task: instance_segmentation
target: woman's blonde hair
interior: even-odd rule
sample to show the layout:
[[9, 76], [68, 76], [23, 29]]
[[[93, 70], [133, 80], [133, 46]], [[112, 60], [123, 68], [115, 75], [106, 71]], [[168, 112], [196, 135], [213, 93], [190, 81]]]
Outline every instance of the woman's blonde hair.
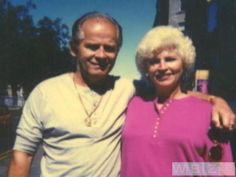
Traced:
[[158, 50], [158, 52], [160, 52], [164, 50], [168, 50], [173, 49], [178, 53], [183, 61], [185, 70], [188, 70], [192, 68], [194, 64], [196, 55], [195, 48], [193, 45], [192, 40], [188, 37], [186, 36], [177, 28], [169, 26], [160, 26], [152, 29], [146, 34], [139, 44], [137, 49], [136, 56], [136, 64], [138, 69], [142, 75], [144, 75], [146, 71], [146, 61], [152, 59]]

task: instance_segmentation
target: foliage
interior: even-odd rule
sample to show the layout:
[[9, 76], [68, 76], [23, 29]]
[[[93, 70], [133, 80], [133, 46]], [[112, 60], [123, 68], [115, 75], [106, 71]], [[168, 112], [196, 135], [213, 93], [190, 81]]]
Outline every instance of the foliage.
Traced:
[[34, 23], [30, 11], [37, 7], [30, 0], [24, 5], [14, 5], [8, 0], [1, 0], [0, 3], [0, 86], [2, 89], [8, 84], [12, 84], [15, 88], [18, 83], [22, 85], [29, 91], [38, 83], [44, 79], [72, 69], [72, 64], [67, 45], [69, 38], [69, 31], [67, 25], [63, 24], [60, 18], [53, 20], [48, 17], [44, 17], [38, 21], [36, 25]]

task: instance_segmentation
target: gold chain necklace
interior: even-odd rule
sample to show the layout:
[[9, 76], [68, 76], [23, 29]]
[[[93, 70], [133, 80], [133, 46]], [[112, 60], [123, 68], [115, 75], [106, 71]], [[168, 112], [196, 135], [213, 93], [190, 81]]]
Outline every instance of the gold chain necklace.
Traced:
[[101, 96], [97, 104], [96, 105], [90, 113], [89, 112], [86, 107], [83, 101], [81, 94], [79, 93], [79, 89], [76, 84], [75, 79], [75, 75], [73, 75], [73, 81], [78, 97], [80, 102], [82, 106], [84, 111], [85, 111], [87, 117], [84, 119], [85, 123], [86, 126], [91, 127], [93, 123], [94, 125], [96, 122], [96, 120], [92, 117], [93, 115], [100, 105], [102, 100], [103, 96]]

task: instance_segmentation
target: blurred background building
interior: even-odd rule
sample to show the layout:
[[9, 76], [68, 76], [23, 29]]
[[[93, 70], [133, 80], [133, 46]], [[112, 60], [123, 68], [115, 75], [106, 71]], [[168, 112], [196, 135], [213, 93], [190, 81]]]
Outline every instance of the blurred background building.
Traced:
[[193, 41], [197, 51], [197, 57], [195, 69], [205, 69], [210, 71], [209, 86], [209, 91], [214, 94], [221, 96], [231, 102], [233, 106], [235, 105], [236, 95], [236, 43], [235, 45], [236, 37], [236, 0], [158, 0], [156, 4], [156, 11], [157, 11], [154, 23], [154, 26], [161, 25], [167, 25], [167, 24], [181, 28]]
[[[153, 26], [164, 25], [171, 25], [179, 28], [192, 39], [197, 51], [195, 70], [202, 70], [209, 71], [208, 87], [208, 91], [213, 94], [221, 96], [227, 100], [236, 112], [236, 42], [236, 0], [158, 0], [156, 4], [156, 15]], [[231, 142], [234, 159], [236, 159], [236, 131], [233, 131], [231, 138]]]

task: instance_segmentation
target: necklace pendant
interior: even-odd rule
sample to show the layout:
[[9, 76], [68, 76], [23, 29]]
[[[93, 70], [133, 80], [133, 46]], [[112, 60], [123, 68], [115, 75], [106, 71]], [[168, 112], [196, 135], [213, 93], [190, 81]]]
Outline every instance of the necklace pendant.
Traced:
[[[75, 77], [76, 77], [74, 73], [73, 77], [73, 81], [75, 88], [77, 94], [81, 105], [83, 109], [86, 114], [87, 118], [84, 119], [85, 124], [87, 127], [91, 127], [91, 126], [96, 124], [97, 121], [95, 116], [95, 119], [94, 116], [92, 115], [94, 115], [96, 111], [99, 107], [102, 101], [103, 95], [100, 95], [91, 90], [88, 92], [92, 93], [92, 97], [96, 96], [98, 100], [99, 101], [97, 101], [90, 106], [92, 106], [92, 110], [90, 112], [90, 109], [87, 109], [85, 104], [84, 103], [82, 96], [81, 96], [79, 88], [77, 88], [76, 80]], [[88, 94], [87, 91], [86, 94]], [[82, 90], [81, 92], [83, 92]], [[98, 96], [100, 97], [97, 97]]]
[[85, 120], [85, 124], [89, 127], [93, 126], [92, 125], [92, 121], [91, 118], [87, 117]]

